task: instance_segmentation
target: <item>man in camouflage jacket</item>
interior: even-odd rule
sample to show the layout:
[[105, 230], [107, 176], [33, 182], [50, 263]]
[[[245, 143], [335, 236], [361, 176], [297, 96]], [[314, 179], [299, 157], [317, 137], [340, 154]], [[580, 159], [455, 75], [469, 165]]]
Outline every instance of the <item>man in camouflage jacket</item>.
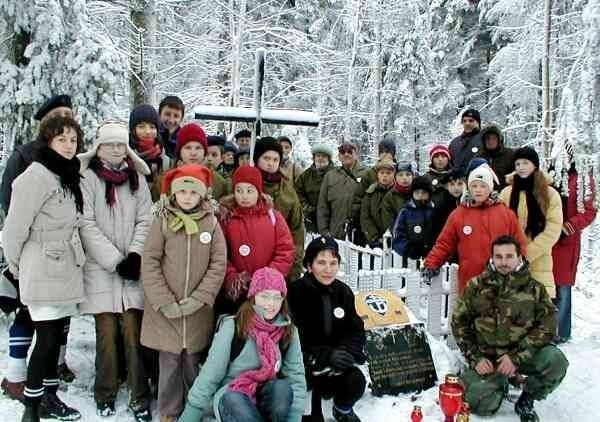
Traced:
[[558, 386], [566, 374], [568, 362], [562, 352], [551, 343], [556, 331], [556, 320], [555, 309], [543, 285], [531, 277], [527, 262], [523, 261], [517, 240], [509, 236], [501, 236], [492, 243], [492, 260], [485, 272], [469, 282], [457, 304], [452, 317], [452, 330], [458, 344], [470, 367], [461, 375], [465, 388], [465, 399], [472, 408], [473, 413], [486, 416], [494, 414], [498, 409], [507, 390], [509, 379], [519, 379], [526, 375], [521, 396], [515, 405], [515, 411], [520, 417], [522, 422], [534, 422], [539, 420], [533, 406], [534, 400], [542, 400]]

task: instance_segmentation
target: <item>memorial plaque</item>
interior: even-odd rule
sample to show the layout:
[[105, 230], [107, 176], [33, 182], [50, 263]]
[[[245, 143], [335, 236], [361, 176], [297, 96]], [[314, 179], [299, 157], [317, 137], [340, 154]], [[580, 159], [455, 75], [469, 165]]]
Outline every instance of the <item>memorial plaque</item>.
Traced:
[[385, 394], [394, 395], [423, 390], [433, 387], [437, 381], [437, 377], [424, 325], [420, 323], [400, 326], [377, 327], [366, 331], [366, 350], [369, 372], [372, 383], [371, 387], [373, 395], [380, 396]]
[[355, 300], [355, 305], [358, 314], [364, 322], [365, 329], [369, 329], [380, 326], [385, 326], [395, 324], [405, 324], [409, 322], [408, 314], [402, 299], [391, 291], [383, 290], [375, 290], [377, 291], [363, 292], [356, 295]]

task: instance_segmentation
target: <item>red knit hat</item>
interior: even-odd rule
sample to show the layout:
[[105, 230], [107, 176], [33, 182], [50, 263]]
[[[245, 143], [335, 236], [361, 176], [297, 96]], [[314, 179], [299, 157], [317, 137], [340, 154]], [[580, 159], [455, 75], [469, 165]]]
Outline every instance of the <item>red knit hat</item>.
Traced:
[[207, 153], [207, 137], [204, 129], [200, 126], [194, 123], [189, 123], [180, 128], [177, 134], [176, 143], [176, 153], [179, 157], [180, 151], [184, 145], [190, 142], [198, 142], [202, 144], [204, 150], [205, 156]]
[[234, 190], [236, 184], [241, 183], [247, 183], [251, 184], [257, 188], [260, 193], [264, 193], [263, 182], [261, 171], [257, 167], [247, 166], [240, 166], [233, 174], [232, 179], [232, 183]]
[[287, 289], [284, 276], [276, 269], [268, 267], [264, 267], [255, 271], [252, 277], [247, 296], [249, 298], [253, 297], [262, 291], [267, 290], [276, 290], [281, 292], [284, 297], [287, 295]]
[[449, 150], [447, 146], [441, 144], [437, 144], [432, 147], [429, 154], [430, 154], [430, 159], [433, 159], [434, 156], [440, 154], [445, 155], [448, 159], [452, 158], [450, 156]]
[[189, 189], [194, 190], [199, 193], [204, 197], [207, 195], [208, 189], [212, 184], [212, 174], [210, 170], [204, 166], [197, 164], [187, 164], [172, 169], [166, 172], [162, 180], [161, 189], [161, 193], [169, 196], [183, 189]]

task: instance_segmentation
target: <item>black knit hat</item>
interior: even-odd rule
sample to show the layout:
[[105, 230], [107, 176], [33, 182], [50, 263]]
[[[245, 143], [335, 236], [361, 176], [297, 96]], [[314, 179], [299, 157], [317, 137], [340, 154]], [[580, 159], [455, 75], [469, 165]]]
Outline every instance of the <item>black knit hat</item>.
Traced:
[[320, 237], [313, 239], [306, 248], [303, 260], [303, 267], [308, 268], [316, 258], [319, 253], [326, 250], [330, 250], [340, 261], [339, 249], [338, 245], [336, 241], [333, 237], [329, 236], [320, 236]]
[[59, 107], [66, 107], [72, 109], [72, 104], [71, 97], [67, 95], [58, 95], [52, 97], [45, 102], [38, 110], [34, 115], [34, 119], [39, 121], [51, 111]]
[[257, 141], [254, 149], [254, 153], [253, 160], [256, 166], [259, 159], [265, 152], [270, 151], [275, 151], [279, 156], [281, 162], [283, 158], [283, 151], [281, 146], [275, 138], [271, 137], [263, 137]]
[[454, 181], [462, 179], [465, 180], [465, 175], [463, 171], [459, 169], [452, 169], [442, 176], [441, 181], [442, 184], [446, 184], [450, 182], [450, 181]]
[[130, 113], [129, 122], [129, 126], [130, 132], [134, 133], [135, 126], [142, 122], [146, 122], [154, 124], [158, 130], [160, 128], [159, 119], [158, 113], [154, 107], [148, 104], [142, 104], [135, 107], [133, 111]]
[[481, 127], [481, 119], [479, 111], [475, 109], [469, 109], [465, 111], [464, 111], [461, 117], [461, 122], [464, 117], [470, 117], [476, 120]]
[[210, 146], [219, 146], [224, 148], [222, 149], [224, 149], [226, 141], [224, 137], [217, 135], [208, 135], [207, 138], [207, 145]]
[[242, 129], [235, 134], [234, 137], [236, 140], [242, 137], [248, 137], [248, 138], [252, 136], [250, 131], [246, 129]]
[[515, 163], [517, 159], [526, 159], [530, 161], [534, 164], [536, 168], [539, 168], [540, 162], [538, 153], [531, 147], [527, 146], [518, 149], [514, 151], [513, 158], [513, 169]]
[[416, 190], [421, 189], [429, 193], [430, 197], [431, 196], [433, 191], [432, 184], [429, 178], [425, 176], [418, 176], [413, 179], [411, 186], [411, 194], [413, 194]]
[[224, 151], [233, 153], [234, 155], [237, 153], [238, 149], [234, 143], [227, 141], [224, 146]]
[[399, 162], [396, 167], [396, 171], [397, 173], [402, 172], [409, 172], [414, 175], [414, 169], [412, 165], [412, 163], [408, 162]]
[[390, 136], [386, 136], [378, 145], [378, 154], [381, 154], [385, 152], [391, 153], [394, 158], [396, 155], [396, 145], [395, 140], [394, 138]]

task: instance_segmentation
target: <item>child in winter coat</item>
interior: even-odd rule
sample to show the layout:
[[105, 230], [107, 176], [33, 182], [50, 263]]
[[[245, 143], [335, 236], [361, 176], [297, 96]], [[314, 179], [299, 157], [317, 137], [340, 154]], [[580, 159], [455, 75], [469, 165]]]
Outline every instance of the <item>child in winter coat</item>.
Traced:
[[183, 422], [200, 422], [204, 413], [212, 408], [218, 421], [226, 422], [253, 421], [282, 421], [299, 422], [305, 407], [306, 384], [298, 331], [291, 322], [286, 301], [287, 288], [283, 275], [275, 269], [266, 267], [257, 270], [253, 275], [246, 300], [235, 316], [226, 317], [221, 323], [210, 349], [208, 357], [190, 391], [185, 409], [178, 421]]
[[381, 220], [384, 227], [391, 230], [393, 229], [393, 225], [400, 211], [411, 196], [410, 191], [411, 185], [414, 175], [413, 169], [411, 164], [407, 162], [397, 164], [396, 169], [395, 182], [392, 188], [386, 194], [383, 198], [381, 216]]
[[182, 410], [186, 394], [196, 376], [202, 352], [210, 343], [214, 322], [213, 304], [223, 281], [226, 265], [226, 246], [224, 236], [207, 198], [212, 179], [210, 171], [203, 166], [192, 164], [178, 167], [166, 173], [162, 182], [162, 195], [156, 210], [156, 216], [145, 244], [142, 265], [142, 278], [146, 300], [141, 333], [141, 344], [159, 351], [158, 409], [162, 420], [168, 421], [177, 418]]
[[369, 186], [364, 195], [361, 203], [360, 224], [368, 244], [373, 247], [382, 245], [382, 239], [383, 235], [388, 228], [382, 221], [383, 199], [393, 186], [395, 177], [396, 165], [392, 160], [386, 159], [378, 161], [375, 167], [377, 182]]
[[84, 277], [86, 301], [80, 305], [80, 312], [94, 315], [96, 330], [96, 372], [94, 392], [98, 415], [104, 417], [115, 415], [115, 400], [119, 389], [118, 376], [118, 352], [117, 341], [123, 341], [130, 394], [130, 408], [137, 420], [150, 420], [149, 402], [150, 394], [141, 355], [139, 341], [144, 301], [143, 289], [140, 280], [141, 257], [152, 220], [150, 192], [144, 176], [150, 174], [150, 170], [142, 159], [135, 154], [128, 144], [128, 130], [126, 125], [118, 122], [108, 122], [99, 127], [92, 150], [79, 155], [83, 178], [81, 183], [84, 200], [84, 219], [81, 229], [81, 236], [87, 258], [84, 268]]
[[438, 202], [433, 201], [435, 205], [433, 219], [433, 227], [434, 239], [437, 239], [443, 228], [450, 214], [459, 206], [461, 198], [465, 190], [465, 178], [461, 170], [450, 170], [441, 181], [444, 187], [443, 189], [440, 189], [440, 194], [438, 198]]
[[401, 211], [395, 223], [393, 233], [393, 248], [395, 252], [405, 258], [409, 258], [414, 260], [422, 258], [427, 255], [434, 243], [433, 223], [434, 205], [431, 199], [433, 188], [428, 176], [418, 176], [413, 181], [411, 187], [412, 199], [409, 200]]
[[450, 164], [450, 154], [447, 146], [440, 144], [433, 146], [429, 152], [430, 158], [430, 164], [429, 169], [425, 175], [430, 181], [433, 189], [433, 193], [430, 199], [437, 204], [441, 195], [443, 194], [443, 186], [444, 188], [443, 179], [451, 169]]
[[244, 301], [249, 287], [251, 276], [257, 269], [268, 266], [276, 269], [286, 277], [293, 266], [295, 250], [292, 235], [282, 214], [274, 208], [272, 201], [264, 192], [261, 172], [256, 167], [244, 166], [236, 170], [233, 175], [234, 194], [222, 199], [221, 225], [227, 242], [228, 250], [227, 268], [224, 283], [219, 294], [214, 310], [219, 314], [236, 314], [239, 308]]

